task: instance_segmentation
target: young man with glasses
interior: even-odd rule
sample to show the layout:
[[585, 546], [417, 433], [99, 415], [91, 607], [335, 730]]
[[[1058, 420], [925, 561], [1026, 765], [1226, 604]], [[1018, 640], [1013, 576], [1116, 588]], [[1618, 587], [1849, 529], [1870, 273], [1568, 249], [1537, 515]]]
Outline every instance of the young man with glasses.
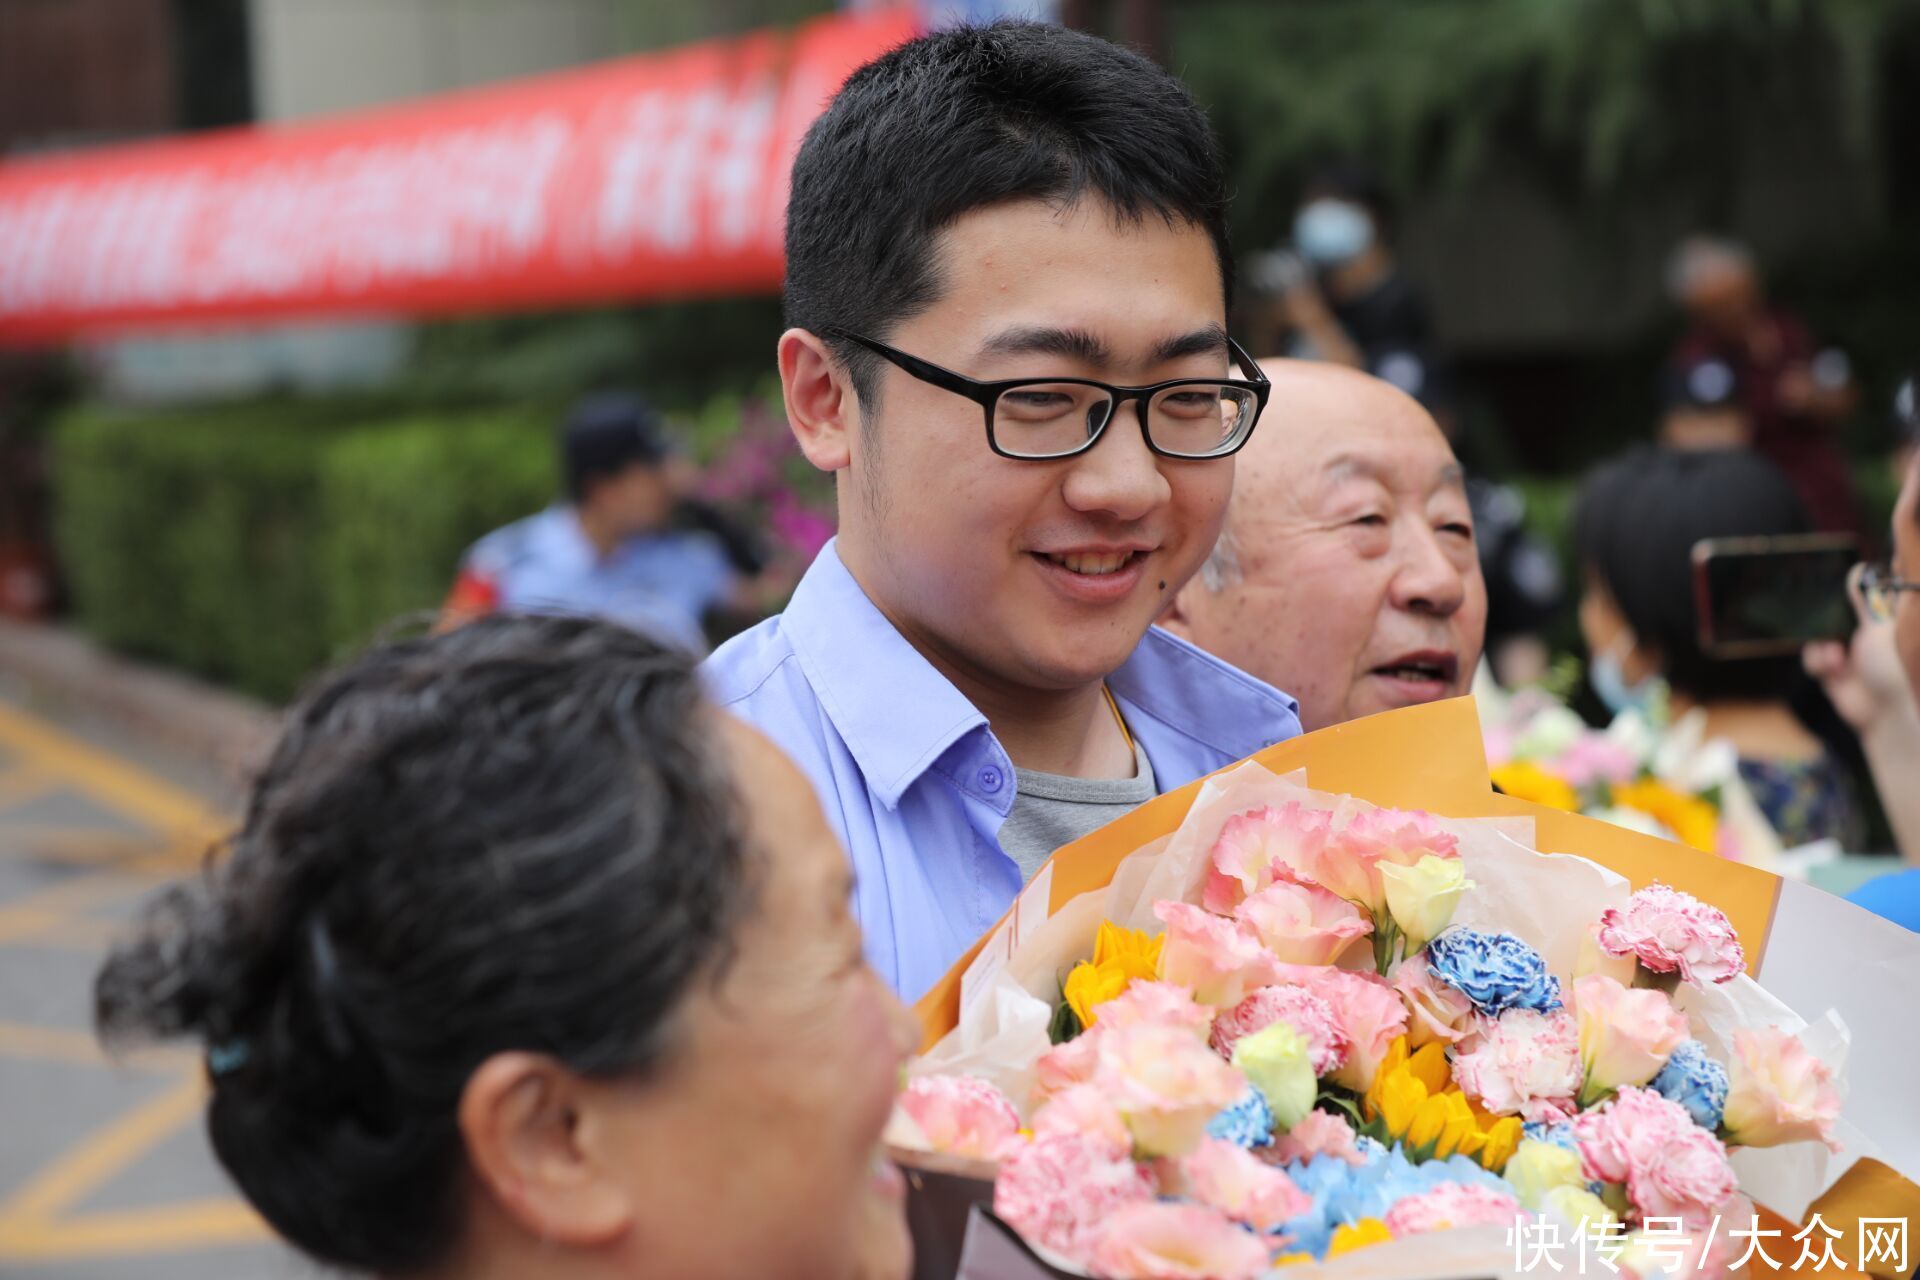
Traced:
[[723, 646], [706, 665], [716, 701], [761, 726], [807, 770], [853, 859], [870, 959], [905, 997], [919, 996], [999, 917], [1052, 850], [1147, 800], [1299, 731], [1292, 699], [1150, 625], [1208, 554], [1225, 517], [1236, 453], [1262, 416], [1268, 383], [1224, 330], [1229, 280], [1224, 177], [1205, 119], [1179, 82], [1137, 54], [1056, 26], [1002, 24], [924, 36], [857, 71], [809, 133], [795, 164], [787, 225], [787, 314], [778, 356], [790, 425], [809, 460], [838, 477], [840, 531], [803, 580], [786, 612]]

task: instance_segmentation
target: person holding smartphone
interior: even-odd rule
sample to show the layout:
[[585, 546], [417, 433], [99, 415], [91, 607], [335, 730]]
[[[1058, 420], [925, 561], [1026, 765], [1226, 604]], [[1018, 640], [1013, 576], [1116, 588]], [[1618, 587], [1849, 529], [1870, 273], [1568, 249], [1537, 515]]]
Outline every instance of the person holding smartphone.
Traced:
[[1845, 848], [1858, 847], [1859, 822], [1850, 773], [1796, 714], [1788, 698], [1798, 674], [1793, 656], [1727, 657], [1703, 645], [1694, 563], [1696, 547], [1711, 540], [1773, 538], [1807, 533], [1809, 520], [1789, 481], [1765, 459], [1744, 451], [1671, 451], [1642, 446], [1602, 466], [1583, 484], [1574, 524], [1575, 551], [1584, 581], [1578, 616], [1591, 658], [1589, 673], [1593, 692], [1615, 713], [1650, 706], [1664, 683], [1675, 718], [1697, 710], [1704, 717], [1706, 738], [1727, 740], [1738, 753], [1740, 776], [1786, 848], [1833, 838]]
[[1214, 546], [1234, 483], [1234, 461], [1267, 407], [1268, 379], [1225, 330], [1232, 265], [1225, 224], [1226, 180], [1206, 119], [1183, 85], [1139, 54], [1060, 26], [1004, 23], [925, 35], [856, 71], [808, 133], [794, 164], [786, 227], [788, 324], [777, 349], [787, 416], [803, 453], [838, 482], [839, 533], [810, 568], [785, 612], [721, 646], [704, 668], [714, 700], [772, 736], [808, 773], [857, 873], [856, 907], [873, 964], [903, 996], [923, 994], [1004, 912], [1057, 846], [1299, 730], [1292, 698], [1151, 625]]

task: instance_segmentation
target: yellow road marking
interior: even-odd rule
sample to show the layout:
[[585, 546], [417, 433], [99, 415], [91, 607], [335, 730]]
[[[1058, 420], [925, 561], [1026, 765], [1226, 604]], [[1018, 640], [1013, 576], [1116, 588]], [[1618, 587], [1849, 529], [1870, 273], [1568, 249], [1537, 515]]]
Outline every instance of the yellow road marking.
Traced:
[[49, 930], [57, 930], [71, 923], [76, 911], [141, 892], [150, 886], [120, 874], [97, 873], [75, 877], [0, 906], [0, 943], [27, 940]]
[[0, 705], [0, 742], [22, 757], [34, 761], [35, 767], [72, 779], [80, 787], [128, 817], [164, 832], [218, 831], [225, 823], [218, 813], [201, 800], [83, 742], [77, 738], [25, 714]]
[[176, 1048], [156, 1047], [144, 1048], [120, 1058], [109, 1058], [92, 1035], [85, 1032], [0, 1021], [0, 1056], [36, 1061], [95, 1066], [115, 1066], [173, 1074], [194, 1069], [195, 1057], [191, 1052]]
[[57, 783], [57, 779], [49, 772], [32, 763], [0, 772], [0, 805], [17, 804], [32, 800], [52, 789]]
[[139, 1106], [83, 1140], [31, 1180], [7, 1202], [0, 1205], [0, 1234], [13, 1223], [51, 1218], [101, 1186], [163, 1140], [199, 1115], [207, 1094], [203, 1080], [197, 1074], [182, 1077], [172, 1088]]
[[272, 1231], [250, 1208], [236, 1198], [145, 1209], [92, 1214], [58, 1221], [0, 1221], [0, 1259], [18, 1262], [44, 1262], [116, 1256], [144, 1256], [160, 1250], [184, 1250], [272, 1241]]

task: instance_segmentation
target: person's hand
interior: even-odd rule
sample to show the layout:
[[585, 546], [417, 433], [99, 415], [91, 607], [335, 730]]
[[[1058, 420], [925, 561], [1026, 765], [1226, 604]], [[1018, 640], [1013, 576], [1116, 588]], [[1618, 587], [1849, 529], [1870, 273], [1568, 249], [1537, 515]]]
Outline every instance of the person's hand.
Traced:
[[1280, 311], [1285, 321], [1293, 327], [1311, 332], [1328, 324], [1332, 321], [1331, 311], [1321, 290], [1311, 275], [1305, 275], [1280, 295]]
[[1823, 641], [1807, 646], [1802, 657], [1807, 672], [1820, 682], [1836, 710], [1853, 729], [1865, 737], [1892, 710], [1911, 712], [1914, 695], [1895, 647], [1893, 624], [1870, 616], [1853, 580], [1848, 587], [1860, 625], [1849, 642]]

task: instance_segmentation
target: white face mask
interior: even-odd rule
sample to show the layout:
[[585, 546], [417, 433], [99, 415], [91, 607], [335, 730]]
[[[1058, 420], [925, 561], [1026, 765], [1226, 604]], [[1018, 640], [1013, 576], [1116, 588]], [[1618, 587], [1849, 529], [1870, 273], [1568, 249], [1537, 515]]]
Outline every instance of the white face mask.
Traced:
[[1625, 655], [1634, 649], [1631, 637], [1623, 637], [1622, 642], [1601, 653], [1593, 655], [1589, 671], [1589, 682], [1594, 692], [1613, 715], [1618, 716], [1629, 711], [1646, 712], [1652, 702], [1654, 682], [1650, 677], [1631, 684], [1625, 677], [1623, 663]]
[[1294, 224], [1294, 241], [1301, 255], [1318, 267], [1337, 266], [1359, 256], [1374, 242], [1374, 230], [1371, 218], [1363, 208], [1350, 202], [1331, 198], [1321, 198], [1312, 201], [1299, 211]]

